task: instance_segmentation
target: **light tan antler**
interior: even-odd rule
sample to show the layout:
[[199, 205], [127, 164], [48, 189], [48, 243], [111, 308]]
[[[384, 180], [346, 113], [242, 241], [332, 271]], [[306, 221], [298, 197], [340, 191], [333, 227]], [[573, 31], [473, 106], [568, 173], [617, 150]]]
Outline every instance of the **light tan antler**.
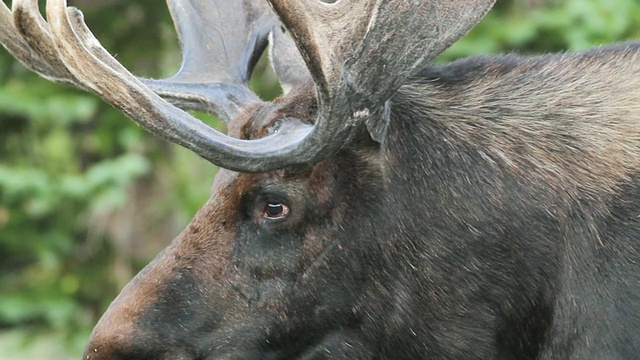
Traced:
[[2, 2], [0, 8], [0, 41], [10, 52], [28, 68], [44, 77], [54, 81], [66, 82], [78, 86], [83, 87], [69, 71], [57, 52], [49, 26], [39, 13], [37, 0], [13, 0], [11, 10]]

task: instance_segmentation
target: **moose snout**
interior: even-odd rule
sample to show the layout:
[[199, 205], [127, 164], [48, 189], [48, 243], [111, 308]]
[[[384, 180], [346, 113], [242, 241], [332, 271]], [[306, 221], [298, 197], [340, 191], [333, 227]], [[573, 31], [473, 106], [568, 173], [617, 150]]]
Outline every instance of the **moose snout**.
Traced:
[[[96, 327], [93, 332], [88, 343], [83, 356], [83, 360], [120, 360], [129, 359], [133, 360], [140, 359], [159, 359], [170, 358], [166, 350], [158, 347], [159, 344], [153, 341], [148, 341], [149, 337], [139, 337], [132, 331], [133, 323], [125, 321], [116, 322], [106, 322], [102, 321], [100, 326]], [[177, 359], [188, 359], [188, 357], [180, 356], [171, 357]]]
[[130, 284], [111, 305], [94, 329], [87, 344], [83, 358], [85, 360], [156, 359], [166, 358], [166, 352], [157, 336], [145, 332], [144, 318], [147, 311], [152, 306], [143, 302], [134, 303], [128, 302], [140, 291], [134, 288], [136, 284]]
[[[83, 360], [158, 359], [168, 358], [168, 348], [162, 343], [160, 334], [154, 334], [146, 329], [154, 320], [149, 316], [155, 306], [154, 302], [144, 303], [145, 297], [141, 298], [142, 301], [133, 302], [129, 300], [136, 298], [137, 289], [128, 289], [129, 287], [136, 288], [130, 284], [111, 305], [94, 329], [87, 344]], [[188, 359], [183, 356], [173, 358], [180, 359]], [[154, 297], [152, 292], [149, 297]]]
[[[109, 307], [92, 332], [85, 350], [83, 360], [190, 359], [199, 358], [203, 344], [195, 340], [207, 338], [216, 327], [219, 320], [217, 309], [212, 309], [207, 302], [214, 294], [207, 292], [201, 287], [202, 281], [192, 274], [189, 268], [167, 267], [165, 262], [155, 260], [128, 284]], [[207, 288], [219, 293], [214, 285]]]

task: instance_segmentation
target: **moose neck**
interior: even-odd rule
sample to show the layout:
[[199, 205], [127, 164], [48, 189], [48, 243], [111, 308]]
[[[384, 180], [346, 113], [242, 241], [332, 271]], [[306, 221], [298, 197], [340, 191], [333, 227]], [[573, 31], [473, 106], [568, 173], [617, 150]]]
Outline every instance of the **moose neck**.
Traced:
[[[630, 46], [620, 46], [579, 54], [529, 58], [514, 56], [466, 59], [446, 66], [427, 68], [398, 91], [391, 100], [391, 115], [387, 138], [383, 145], [388, 201], [393, 227], [383, 245], [384, 256], [380, 268], [394, 280], [396, 299], [423, 298], [428, 325], [400, 310], [405, 304], [378, 304], [390, 318], [381, 322], [403, 324], [404, 334], [387, 340], [408, 346], [402, 336], [431, 336], [434, 351], [468, 346], [471, 339], [449, 338], [419, 329], [460, 326], [476, 334], [501, 333], [496, 317], [536, 317], [537, 323], [523, 323], [522, 339], [511, 339], [509, 333], [497, 340], [509, 344], [545, 336], [554, 304], [548, 300], [557, 292], [559, 279], [571, 275], [558, 267], [558, 257], [576, 258], [574, 251], [593, 251], [598, 245], [597, 231], [586, 227], [584, 219], [600, 221], [610, 215], [605, 208], [629, 195], [625, 189], [640, 178], [640, 112], [638, 106], [640, 90], [630, 81], [640, 70]], [[507, 308], [490, 308], [490, 303], [531, 304], [528, 314], [510, 314]], [[610, 56], [598, 56], [599, 52], [612, 52], [618, 70], [628, 75], [609, 79], [605, 69], [611, 62]], [[466, 309], [463, 302], [471, 298], [488, 305], [486, 309]], [[576, 271], [592, 271], [591, 264], [574, 263]], [[491, 358], [498, 355], [475, 348], [480, 358]], [[617, 94], [602, 102], [602, 93]], [[582, 234], [580, 238], [567, 238], [567, 233]], [[630, 143], [628, 131], [638, 135]], [[535, 355], [538, 349], [532, 348], [524, 351]]]
[[[403, 177], [415, 172], [415, 180], [423, 179], [409, 185], [424, 183], [423, 191], [430, 193], [435, 189], [448, 193], [449, 199], [466, 199], [469, 190], [481, 191], [478, 198], [493, 201], [505, 196], [505, 188], [512, 192], [526, 185], [528, 195], [537, 189], [526, 201], [553, 204], [558, 195], [569, 194], [569, 198], [601, 202], [616, 194], [620, 186], [628, 183], [640, 167], [640, 106], [638, 100], [640, 92], [630, 79], [640, 70], [640, 66], [635, 58], [640, 42], [593, 50], [585, 53], [535, 57], [504, 56], [471, 58], [440, 67], [426, 68], [392, 97], [392, 115], [386, 153], [396, 158], [389, 166], [397, 166]], [[624, 78], [611, 78], [605, 70], [613, 62], [602, 53], [613, 56], [617, 67], [629, 75]], [[601, 93], [616, 93], [615, 97], [602, 99]], [[635, 134], [631, 143], [627, 140], [629, 132]], [[583, 89], [577, 93], [569, 89]]]

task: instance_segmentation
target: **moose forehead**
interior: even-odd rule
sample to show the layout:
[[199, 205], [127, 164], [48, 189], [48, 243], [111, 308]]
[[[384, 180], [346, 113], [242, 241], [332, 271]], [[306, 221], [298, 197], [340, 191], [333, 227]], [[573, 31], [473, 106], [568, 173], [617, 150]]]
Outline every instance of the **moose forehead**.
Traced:
[[[284, 121], [288, 118], [294, 118], [308, 123], [312, 122], [317, 110], [317, 101], [314, 94], [315, 90], [313, 83], [309, 83], [302, 86], [292, 89], [288, 96], [279, 98], [271, 102], [261, 103], [247, 109], [228, 123], [228, 135], [239, 139], [250, 140], [266, 136], [277, 121]], [[244, 194], [257, 185], [266, 181], [274, 182], [283, 180], [287, 172], [283, 170], [276, 170], [265, 173], [241, 173], [220, 168], [215, 177], [210, 191], [212, 195], [223, 195], [224, 201], [217, 203], [221, 206], [237, 206], [240, 195]], [[311, 169], [319, 166], [315, 165], [309, 169], [298, 174], [298, 178], [307, 174], [312, 173]]]
[[[315, 208], [319, 209], [330, 201], [335, 185], [332, 174], [336, 171], [336, 163], [330, 158], [306, 168], [293, 172], [281, 169], [263, 173], [242, 173], [220, 168], [211, 187], [211, 198], [201, 211], [211, 211], [204, 221], [222, 223], [233, 229], [239, 219], [232, 215], [238, 213], [243, 197], [249, 194], [255, 194], [257, 190], [267, 187], [281, 191], [289, 196], [290, 205], [299, 210], [306, 204], [313, 203]], [[228, 135], [236, 138], [248, 140], [264, 137], [268, 135], [275, 123], [292, 118], [309, 123], [313, 122], [317, 109], [317, 103], [314, 83], [309, 83], [302, 86], [292, 89], [287, 95], [268, 103], [263, 103], [247, 109], [228, 124]], [[197, 216], [189, 228], [199, 221]], [[208, 228], [215, 225], [207, 224]]]
[[[240, 139], [248, 140], [260, 138], [266, 136], [277, 121], [293, 118], [306, 122], [312, 122], [317, 109], [317, 101], [314, 95], [315, 87], [312, 82], [293, 89], [287, 96], [278, 98], [272, 102], [262, 103], [247, 109], [228, 124], [228, 135]], [[221, 168], [216, 175], [210, 189], [211, 195], [223, 196], [223, 201], [216, 203], [220, 206], [236, 206], [239, 202], [239, 196], [246, 193], [258, 184], [267, 180], [276, 181], [282, 181], [287, 173], [283, 170], [277, 170], [266, 173], [255, 174], [251, 173], [241, 173]], [[298, 175], [310, 174], [309, 170]]]
[[255, 139], [263, 137], [267, 135], [270, 129], [277, 121], [289, 118], [295, 118], [307, 123], [312, 123], [317, 110], [317, 101], [315, 95], [315, 87], [313, 83], [309, 82], [293, 89], [285, 96], [279, 98], [271, 102], [261, 103], [248, 108], [242, 113], [232, 120], [228, 125], [228, 135], [237, 138], [247, 140]]

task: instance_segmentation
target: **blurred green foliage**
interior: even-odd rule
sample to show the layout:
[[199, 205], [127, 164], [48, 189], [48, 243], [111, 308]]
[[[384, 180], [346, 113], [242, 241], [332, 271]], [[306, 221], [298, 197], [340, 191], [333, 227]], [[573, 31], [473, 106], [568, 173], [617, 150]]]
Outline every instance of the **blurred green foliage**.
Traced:
[[[187, 151], [153, 138], [94, 96], [65, 85], [50, 83], [29, 72], [4, 51], [0, 51], [0, 348], [23, 338], [15, 348], [16, 354], [3, 355], [3, 359], [18, 358], [17, 352], [36, 347], [29, 338], [55, 333], [65, 340], [59, 358], [78, 357], [89, 330], [123, 285], [183, 228], [207, 196], [215, 168]], [[440, 57], [437, 61], [447, 61], [472, 54], [509, 52], [534, 53], [574, 50], [627, 39], [640, 38], [640, 3], [636, 0], [498, 0], [496, 7], [471, 33]], [[168, 76], [178, 68], [180, 61], [179, 49], [167, 9], [155, 2], [112, 0], [74, 2], [85, 12], [87, 22], [108, 50], [137, 75], [155, 77]], [[262, 60], [252, 81], [253, 87], [265, 98], [277, 97], [279, 88], [266, 64]], [[2, 336], [17, 332], [27, 337]]]

